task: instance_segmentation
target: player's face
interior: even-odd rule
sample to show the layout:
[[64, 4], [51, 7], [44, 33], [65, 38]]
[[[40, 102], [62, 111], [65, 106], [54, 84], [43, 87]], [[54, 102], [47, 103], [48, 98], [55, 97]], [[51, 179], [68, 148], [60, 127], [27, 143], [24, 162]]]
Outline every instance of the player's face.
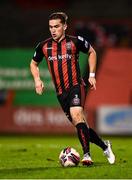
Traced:
[[59, 42], [60, 41], [65, 37], [65, 31], [67, 27], [67, 25], [60, 22], [62, 21], [59, 19], [54, 19], [56, 20], [52, 19], [54, 20], [49, 20], [49, 28], [51, 35], [54, 40]]

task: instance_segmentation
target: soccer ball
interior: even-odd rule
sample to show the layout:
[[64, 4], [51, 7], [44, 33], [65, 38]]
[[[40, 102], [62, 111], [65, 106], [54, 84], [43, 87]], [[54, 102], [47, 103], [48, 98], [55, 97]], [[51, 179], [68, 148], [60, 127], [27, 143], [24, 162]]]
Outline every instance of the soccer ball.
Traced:
[[60, 152], [59, 159], [60, 162], [63, 167], [66, 167], [71, 166], [69, 167], [73, 166], [77, 166], [79, 164], [80, 160], [80, 156], [78, 152], [73, 148], [69, 147], [68, 147], [64, 149]]

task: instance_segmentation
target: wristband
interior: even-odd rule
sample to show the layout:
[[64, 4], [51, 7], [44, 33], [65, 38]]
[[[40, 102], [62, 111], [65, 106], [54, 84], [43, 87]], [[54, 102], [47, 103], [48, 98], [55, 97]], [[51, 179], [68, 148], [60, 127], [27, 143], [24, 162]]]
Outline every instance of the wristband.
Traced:
[[94, 78], [95, 77], [95, 73], [89, 73], [89, 77], [93, 77]]

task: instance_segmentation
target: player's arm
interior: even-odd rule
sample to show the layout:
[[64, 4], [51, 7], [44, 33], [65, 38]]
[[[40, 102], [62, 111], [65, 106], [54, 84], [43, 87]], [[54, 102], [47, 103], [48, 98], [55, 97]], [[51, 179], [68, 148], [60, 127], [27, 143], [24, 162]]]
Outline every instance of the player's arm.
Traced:
[[30, 65], [30, 67], [31, 73], [34, 79], [36, 93], [40, 95], [42, 94], [44, 89], [44, 85], [40, 78], [40, 74], [38, 64], [40, 64], [32, 59]]
[[96, 53], [93, 47], [90, 45], [88, 53], [89, 53], [89, 58], [88, 59], [90, 72], [89, 75], [89, 79], [88, 80], [91, 86], [91, 88], [96, 90], [96, 81], [95, 77], [96, 69], [97, 60]]
[[88, 80], [90, 84], [92, 89], [96, 89], [96, 81], [95, 77], [96, 65], [97, 58], [96, 57], [96, 53], [94, 49], [87, 40], [80, 36], [78, 36], [78, 42], [77, 40], [79, 50], [83, 52], [88, 54], [89, 55], [88, 58], [89, 67], [90, 71]]
[[44, 85], [42, 81], [41, 81], [39, 69], [38, 64], [39, 66], [39, 64], [42, 60], [44, 55], [42, 51], [42, 45], [44, 44], [40, 43], [39, 43], [36, 48], [34, 55], [31, 61], [30, 66], [31, 73], [34, 79], [36, 93], [40, 95], [42, 94], [44, 89]]

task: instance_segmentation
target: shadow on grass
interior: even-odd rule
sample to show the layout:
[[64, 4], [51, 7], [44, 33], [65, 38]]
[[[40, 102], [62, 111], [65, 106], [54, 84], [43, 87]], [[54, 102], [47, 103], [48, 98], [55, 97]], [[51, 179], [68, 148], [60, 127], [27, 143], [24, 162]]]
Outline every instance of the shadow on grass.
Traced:
[[[86, 168], [91, 170], [98, 169], [101, 167], [106, 167], [106, 163], [103, 163], [97, 162], [93, 164], [95, 165], [87, 166], [89, 167], [80, 165], [76, 167], [67, 167], [56, 166], [38, 167], [24, 167], [6, 168], [0, 169], [0, 179], [18, 179], [16, 178], [23, 179], [27, 178], [25, 179], [31, 178], [29, 179], [47, 178], [59, 178], [65, 174], [67, 174], [66, 175], [70, 173], [70, 176], [69, 174], [68, 179], [72, 176], [71, 171], [71, 168], [74, 170], [72, 172], [74, 172], [73, 175], [75, 174], [75, 175], [79, 173], [77, 172], [82, 172], [79, 170], [83, 170], [83, 173]], [[78, 175], [77, 176], [78, 178]]]
[[0, 169], [0, 174], [5, 173], [6, 174], [7, 172], [7, 174], [15, 172], [15, 173], [18, 172], [34, 171], [40, 171], [52, 169], [54, 168], [55, 169], [59, 169], [63, 167], [34, 167], [28, 168], [24, 167], [26, 168], [14, 168]]
[[12, 178], [14, 179], [19, 178], [23, 179], [23, 178], [25, 179], [26, 177], [26, 179], [30, 177], [30, 178], [34, 178], [35, 175], [35, 179], [37, 175], [38, 177], [40, 173], [40, 178], [42, 175], [42, 178], [44, 173], [52, 171], [54, 169], [56, 169], [56, 171], [60, 171], [59, 169], [62, 167], [33, 167], [27, 168], [25, 167], [21, 168], [14, 168], [0, 169], [0, 180], [1, 178], [4, 179], [9, 179], [7, 178], [12, 179]]
[[76, 169], [80, 168], [78, 169], [85, 168], [92, 168], [99, 167], [103, 166], [106, 167], [106, 164], [105, 163], [101, 163], [97, 162], [92, 165], [90, 166], [83, 166], [80, 164], [79, 166], [71, 167], [53, 166], [55, 167], [52, 166], [48, 167], [35, 167], [25, 168], [27, 167], [19, 168], [20, 167], [16, 168], [6, 168], [0, 169], [0, 176], [1, 174], [5, 174], [9, 175], [7, 174], [20, 173], [18, 172], [23, 173], [24, 171], [24, 173], [28, 171], [28, 172], [33, 171], [33, 172], [38, 171], [42, 171], [51, 170], [53, 169], [59, 171], [57, 170], [64, 169], [68, 169], [72, 168], [74, 169], [78, 168]]

